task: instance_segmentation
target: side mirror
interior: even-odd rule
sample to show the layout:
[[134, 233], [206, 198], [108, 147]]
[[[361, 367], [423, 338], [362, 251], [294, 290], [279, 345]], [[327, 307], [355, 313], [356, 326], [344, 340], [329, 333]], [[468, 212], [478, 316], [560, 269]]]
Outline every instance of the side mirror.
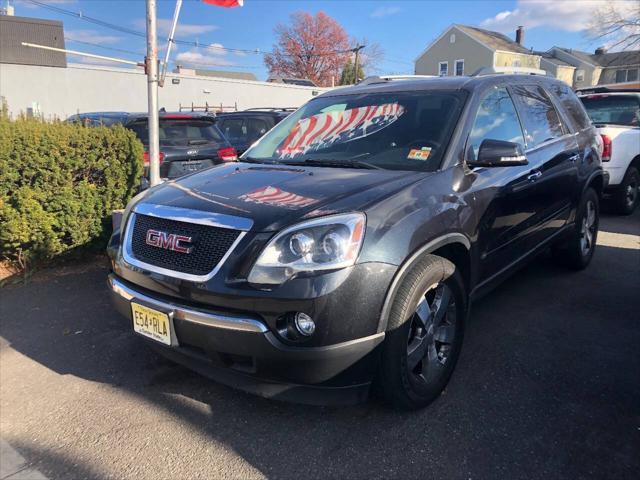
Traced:
[[520, 145], [516, 143], [498, 140], [486, 139], [481, 143], [476, 161], [468, 161], [467, 164], [472, 167], [489, 167], [516, 166], [527, 165], [528, 161]]

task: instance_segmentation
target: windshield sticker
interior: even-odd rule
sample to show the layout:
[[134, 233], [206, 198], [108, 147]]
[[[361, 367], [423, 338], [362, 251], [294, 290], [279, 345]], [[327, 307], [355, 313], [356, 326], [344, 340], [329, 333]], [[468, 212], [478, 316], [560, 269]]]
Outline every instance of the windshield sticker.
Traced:
[[285, 191], [279, 188], [271, 186], [267, 186], [243, 195], [239, 198], [244, 201], [274, 206], [278, 206], [288, 208], [296, 208], [303, 207], [317, 203], [316, 199], [311, 198]]
[[279, 158], [289, 158], [309, 152], [324, 149], [336, 144], [344, 143], [359, 139], [379, 131], [393, 123], [405, 112], [405, 108], [397, 103], [387, 103], [389, 104], [366, 106], [340, 111], [331, 111], [320, 113], [299, 121], [276, 152]]
[[411, 149], [407, 157], [407, 159], [416, 160], [420, 160], [424, 161], [428, 159], [430, 155], [432, 149], [429, 147], [423, 147], [420, 149]]

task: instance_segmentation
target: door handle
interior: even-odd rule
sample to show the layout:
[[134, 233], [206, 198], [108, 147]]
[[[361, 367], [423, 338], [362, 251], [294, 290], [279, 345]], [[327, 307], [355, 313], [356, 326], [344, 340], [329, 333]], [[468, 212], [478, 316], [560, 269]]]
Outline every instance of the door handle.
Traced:
[[534, 182], [538, 180], [542, 175], [542, 172], [540, 171], [536, 171], [527, 176], [527, 178], [530, 182]]
[[580, 155], [579, 154], [575, 154], [570, 157], [569, 156], [569, 161], [574, 162], [575, 162], [580, 159]]

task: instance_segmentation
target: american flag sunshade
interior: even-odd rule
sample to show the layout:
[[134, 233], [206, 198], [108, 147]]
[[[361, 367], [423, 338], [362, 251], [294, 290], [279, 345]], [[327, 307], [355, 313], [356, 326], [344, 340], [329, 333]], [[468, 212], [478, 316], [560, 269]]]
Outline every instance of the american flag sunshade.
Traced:
[[388, 104], [366, 106], [340, 111], [333, 111], [320, 113], [299, 121], [281, 145], [277, 151], [280, 158], [289, 158], [300, 154], [323, 149], [336, 144], [343, 143], [359, 139], [372, 134], [392, 124], [405, 112], [405, 108], [397, 103], [386, 103]]

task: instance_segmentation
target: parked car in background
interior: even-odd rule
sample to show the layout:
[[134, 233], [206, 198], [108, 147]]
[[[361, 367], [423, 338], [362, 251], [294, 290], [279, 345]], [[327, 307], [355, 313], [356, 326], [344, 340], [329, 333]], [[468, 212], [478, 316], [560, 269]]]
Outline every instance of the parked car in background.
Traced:
[[221, 382], [264, 396], [313, 403], [355, 402], [364, 399], [374, 381], [392, 406], [411, 409], [424, 407], [444, 390], [460, 354], [470, 303], [549, 246], [557, 261], [574, 269], [585, 269], [594, 255], [599, 221], [599, 200], [604, 184], [599, 137], [575, 94], [562, 82], [542, 75], [489, 75], [415, 79], [370, 78], [355, 86], [332, 90], [311, 100], [272, 129], [234, 165], [223, 165], [145, 191], [130, 202], [107, 247], [112, 267], [109, 283], [116, 308], [126, 317], [131, 329], [168, 357]]
[[619, 91], [603, 89], [591, 90], [580, 92], [580, 97], [592, 122], [596, 126], [603, 141], [604, 149], [602, 158], [605, 171], [609, 173], [609, 182], [605, 193], [610, 196], [617, 211], [622, 214], [627, 215], [631, 214], [640, 202], [640, 91]]
[[[216, 125], [215, 114], [198, 112], [180, 113], [159, 112], [160, 174], [161, 178], [172, 179], [222, 163], [237, 160], [237, 153]], [[148, 175], [148, 115], [144, 113], [103, 112], [85, 113], [72, 116], [66, 121], [79, 122], [88, 126], [110, 126], [118, 123], [133, 131], [145, 147], [144, 162], [146, 179]]]
[[255, 108], [237, 112], [226, 112], [217, 114], [218, 126], [225, 136], [236, 149], [239, 156], [243, 153], [257, 140], [277, 124], [293, 112], [296, 108]]

